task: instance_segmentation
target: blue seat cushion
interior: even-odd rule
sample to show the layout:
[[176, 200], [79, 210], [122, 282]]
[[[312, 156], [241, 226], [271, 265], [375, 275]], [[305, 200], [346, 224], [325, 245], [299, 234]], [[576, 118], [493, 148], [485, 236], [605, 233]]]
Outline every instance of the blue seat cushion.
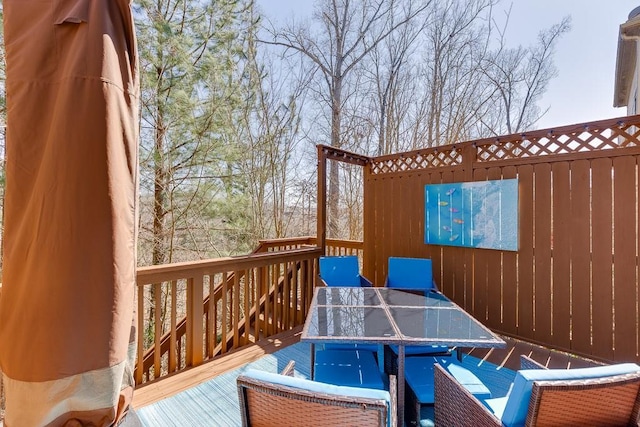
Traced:
[[324, 345], [324, 350], [361, 350], [370, 351], [374, 353], [378, 353], [379, 347], [377, 344], [349, 343], [328, 343]]
[[444, 357], [434, 357], [426, 356], [424, 357], [413, 357], [405, 360], [405, 380], [416, 396], [418, 401], [422, 404], [430, 404], [434, 403], [434, 364], [438, 363], [443, 367], [462, 385], [471, 393], [479, 399], [486, 399], [491, 397], [490, 391], [474, 373], [459, 363], [456, 358]]
[[405, 380], [407, 384], [415, 394], [418, 401], [422, 404], [430, 404], [434, 403], [434, 364], [438, 362], [436, 357], [423, 356], [425, 357], [416, 357], [405, 360]]
[[[449, 347], [442, 345], [431, 345], [427, 346], [405, 346], [405, 356], [422, 355], [431, 355], [443, 353], [449, 353], [450, 350]], [[390, 349], [397, 355], [399, 354], [398, 345], [389, 345]]]
[[504, 396], [502, 397], [483, 399], [479, 399], [484, 405], [488, 407], [491, 412], [499, 419], [501, 419], [509, 396]]
[[517, 372], [501, 417], [503, 424], [508, 427], [524, 426], [527, 414], [534, 381], [567, 380], [573, 380], [599, 378], [636, 372], [640, 370], [640, 366], [632, 363], [619, 364], [587, 368], [573, 369], [553, 369], [545, 370], [541, 369], [525, 370], [521, 370]]
[[315, 359], [315, 380], [331, 384], [354, 387], [361, 387], [377, 389], [384, 389], [385, 387], [383, 380], [374, 356], [374, 352], [362, 350], [322, 350], [316, 352]]
[[455, 358], [445, 359], [440, 358], [440, 364], [468, 391], [479, 399], [487, 399], [491, 398], [491, 393], [487, 386], [469, 369], [462, 366]]

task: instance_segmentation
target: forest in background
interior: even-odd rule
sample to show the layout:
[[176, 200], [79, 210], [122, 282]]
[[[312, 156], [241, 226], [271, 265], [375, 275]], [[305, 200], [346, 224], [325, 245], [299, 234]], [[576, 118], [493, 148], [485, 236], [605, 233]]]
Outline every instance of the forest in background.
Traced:
[[[570, 29], [570, 18], [561, 18], [553, 27], [540, 29], [538, 38], [526, 46], [512, 46], [505, 38], [510, 2], [495, 0], [314, 0], [314, 14], [275, 25], [253, 0], [133, 0], [132, 9], [136, 20], [141, 77], [139, 266], [249, 253], [261, 239], [315, 234], [316, 192], [316, 144], [324, 144], [367, 155], [378, 155], [530, 130], [547, 110], [539, 101], [556, 73], [553, 62], [557, 40]], [[362, 171], [331, 162], [328, 174], [328, 238], [362, 239]], [[4, 53], [1, 49], [0, 81], [4, 87]], [[3, 92], [0, 103], [3, 118], [6, 104]]]

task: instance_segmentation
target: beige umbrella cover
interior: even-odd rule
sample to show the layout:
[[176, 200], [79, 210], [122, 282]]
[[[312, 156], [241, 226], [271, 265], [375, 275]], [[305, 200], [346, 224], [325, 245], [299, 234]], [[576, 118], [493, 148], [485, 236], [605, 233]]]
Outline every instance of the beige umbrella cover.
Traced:
[[6, 179], [3, 284], [0, 300], [0, 360], [6, 392], [5, 427], [63, 425], [71, 419], [81, 420], [82, 424], [113, 425], [127, 409], [133, 395], [133, 359], [135, 354], [134, 305], [138, 162], [138, 123], [139, 85], [135, 36], [129, 0], [3, 0], [7, 69], [7, 106]]

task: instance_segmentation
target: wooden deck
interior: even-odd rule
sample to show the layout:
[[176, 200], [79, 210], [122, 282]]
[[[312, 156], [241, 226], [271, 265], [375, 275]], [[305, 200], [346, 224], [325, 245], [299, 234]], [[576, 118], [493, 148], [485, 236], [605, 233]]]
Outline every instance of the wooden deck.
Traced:
[[148, 405], [196, 386], [202, 383], [246, 364], [257, 360], [266, 355], [299, 342], [302, 329], [301, 326], [273, 336], [263, 342], [246, 346], [199, 366], [168, 377], [164, 377], [157, 381], [153, 381], [136, 389], [132, 403], [134, 408], [138, 408]]
[[[249, 363], [257, 360], [266, 355], [299, 342], [302, 328], [298, 327], [292, 330], [275, 335], [263, 343], [246, 346], [224, 356], [215, 359], [202, 365], [142, 386], [134, 392], [133, 407], [140, 408], [194, 387], [204, 382]], [[519, 368], [519, 356], [523, 354], [550, 368], [577, 368], [598, 365], [602, 363], [557, 351], [508, 337], [503, 336], [508, 345], [503, 349], [464, 349], [466, 353], [489, 362], [514, 370]]]

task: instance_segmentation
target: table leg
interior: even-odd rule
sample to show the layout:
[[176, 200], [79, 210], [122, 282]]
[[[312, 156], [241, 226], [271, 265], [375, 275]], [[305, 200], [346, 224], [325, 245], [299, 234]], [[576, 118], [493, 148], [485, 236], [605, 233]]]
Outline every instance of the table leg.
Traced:
[[311, 379], [312, 381], [315, 377], [315, 345], [312, 341], [312, 343], [310, 343], [310, 350], [311, 354], [310, 355], [311, 364], [310, 371], [311, 375]]
[[462, 349], [463, 351], [462, 347], [457, 347], [455, 351], [456, 351], [457, 359], [460, 362], [462, 362], [463, 353]]
[[404, 368], [405, 360], [405, 347], [403, 343], [398, 346], [398, 365], [397, 382], [398, 400], [397, 404], [398, 416], [398, 427], [405, 427], [404, 407], [405, 401], [405, 378], [404, 380], [405, 372]]
[[378, 364], [381, 375], [385, 375], [385, 359], [384, 361], [385, 346], [384, 344], [380, 344], [379, 343], [377, 352]]

